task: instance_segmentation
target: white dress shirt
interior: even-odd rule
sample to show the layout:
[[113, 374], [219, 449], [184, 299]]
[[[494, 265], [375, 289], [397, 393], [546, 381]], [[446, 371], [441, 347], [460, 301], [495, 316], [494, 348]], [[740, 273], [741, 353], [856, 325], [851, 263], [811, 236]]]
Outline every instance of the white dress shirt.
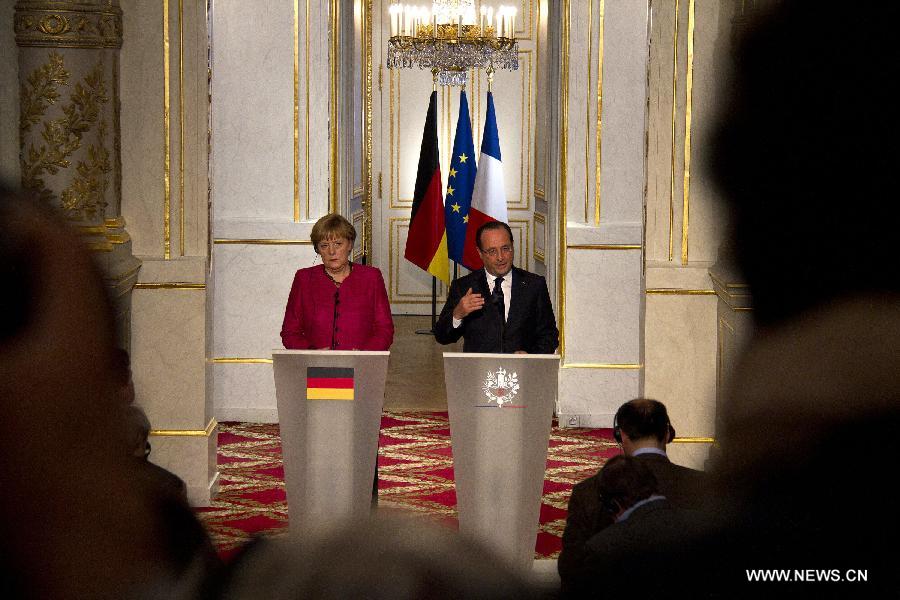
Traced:
[[[503, 276], [503, 280], [500, 285], [502, 291], [504, 296], [504, 305], [505, 311], [503, 320], [507, 321], [511, 304], [512, 290], [512, 269], [507, 274]], [[485, 272], [489, 288], [488, 292], [488, 296], [485, 300], [486, 304], [490, 304], [490, 296], [496, 284], [497, 277], [489, 273]], [[453, 328], [457, 328], [462, 325], [462, 320], [457, 319], [454, 317], [452, 321]]]

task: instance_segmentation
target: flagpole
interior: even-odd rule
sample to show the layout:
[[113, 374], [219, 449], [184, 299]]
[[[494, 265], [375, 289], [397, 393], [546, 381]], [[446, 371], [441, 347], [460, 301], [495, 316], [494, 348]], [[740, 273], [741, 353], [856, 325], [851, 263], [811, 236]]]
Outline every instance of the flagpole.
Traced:
[[433, 276], [432, 283], [432, 298], [431, 331], [433, 335], [434, 333], [437, 318], [436, 313], [436, 305], [437, 283], [437, 278]]
[[437, 317], [436, 310], [437, 279], [438, 278], [432, 276], [431, 312], [431, 329], [417, 329], [414, 333], [424, 335], [434, 335]]
[[[431, 314], [431, 325], [430, 329], [419, 329], [415, 331], [416, 334], [429, 335], [434, 335], [437, 317], [436, 312], [437, 279], [438, 278], [432, 275]], [[437, 92], [438, 86], [438, 77], [439, 69], [435, 67], [432, 68], [433, 84], [433, 92]]]

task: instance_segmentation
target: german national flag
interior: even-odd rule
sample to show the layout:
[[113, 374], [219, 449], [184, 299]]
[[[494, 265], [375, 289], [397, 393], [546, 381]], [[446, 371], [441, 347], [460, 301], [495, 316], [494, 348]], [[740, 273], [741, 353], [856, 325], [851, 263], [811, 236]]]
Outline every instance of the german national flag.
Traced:
[[424, 129], [414, 193], [409, 231], [405, 251], [404, 257], [449, 285], [450, 279], [444, 209], [442, 198], [442, 182], [440, 169], [437, 130], [436, 92], [432, 92]]
[[354, 368], [317, 367], [307, 367], [307, 400], [343, 400], [350, 401], [354, 400]]

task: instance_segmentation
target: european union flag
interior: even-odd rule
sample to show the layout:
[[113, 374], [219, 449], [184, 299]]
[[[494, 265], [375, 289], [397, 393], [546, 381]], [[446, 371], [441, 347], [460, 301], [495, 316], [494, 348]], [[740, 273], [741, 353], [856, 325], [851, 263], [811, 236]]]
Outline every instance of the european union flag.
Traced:
[[472, 131], [466, 94], [463, 89], [460, 96], [460, 107], [451, 160], [444, 206], [449, 259], [470, 268], [463, 261], [463, 252], [472, 194], [477, 170], [476, 165]]

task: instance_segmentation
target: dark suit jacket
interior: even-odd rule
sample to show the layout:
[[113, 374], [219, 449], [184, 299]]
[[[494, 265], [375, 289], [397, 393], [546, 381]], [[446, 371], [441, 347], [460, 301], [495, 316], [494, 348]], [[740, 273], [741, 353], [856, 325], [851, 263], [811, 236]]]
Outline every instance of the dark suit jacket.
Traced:
[[[464, 337], [464, 352], [511, 353], [522, 350], [532, 354], [551, 354], [557, 349], [559, 336], [546, 282], [543, 277], [514, 267], [512, 271], [512, 296], [506, 325], [502, 326], [499, 311], [490, 303], [491, 292], [484, 269], [476, 271], [452, 281], [447, 300], [435, 325], [435, 339], [442, 344], [451, 344]], [[486, 299], [485, 307], [470, 314], [464, 318], [459, 328], [453, 329], [453, 310], [469, 288]]]
[[[558, 568], [564, 592], [572, 592], [572, 583], [578, 572], [583, 566], [586, 554], [586, 544], [589, 539], [613, 523], [613, 519], [601, 510], [599, 499], [599, 472], [575, 485], [569, 501], [567, 521], [562, 538], [562, 548], [558, 561]], [[636, 458], [649, 468], [657, 480], [659, 493], [665, 496], [673, 506], [684, 509], [699, 509], [707, 494], [707, 477], [705, 473], [672, 463], [668, 458], [657, 454], [639, 454]]]
[[674, 564], [669, 557], [673, 548], [677, 547], [688, 555], [694, 552], [689, 543], [679, 545], [679, 541], [696, 528], [698, 521], [697, 512], [677, 508], [666, 499], [652, 501], [639, 507], [623, 522], [614, 523], [593, 536], [586, 542], [586, 557], [575, 578], [574, 585], [567, 590], [569, 596], [596, 596], [599, 590], [610, 597], [650, 597], [669, 596], [672, 590], [693, 591], [684, 588], [682, 582], [693, 576]]

